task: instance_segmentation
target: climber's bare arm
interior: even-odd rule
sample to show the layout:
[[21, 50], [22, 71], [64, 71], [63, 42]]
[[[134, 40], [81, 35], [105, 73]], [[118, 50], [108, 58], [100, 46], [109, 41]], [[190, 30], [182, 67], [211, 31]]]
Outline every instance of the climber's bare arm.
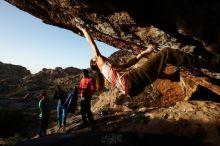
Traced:
[[[97, 47], [96, 43], [95, 43], [93, 38], [82, 26], [78, 25], [76, 25], [77, 28], [81, 30], [89, 43], [92, 49], [93, 55], [93, 62], [94, 60], [97, 64], [100, 70], [102, 70], [102, 67], [105, 61], [105, 60], [109, 60], [109, 59], [101, 55], [101, 54], [98, 48]], [[137, 63], [141, 58], [147, 54], [149, 54], [155, 49], [155, 45], [151, 44], [150, 44], [147, 49], [143, 51], [135, 57], [131, 59], [131, 60], [124, 64], [120, 65], [118, 65], [114, 64], [115, 67], [125, 69], [130, 67]]]
[[118, 68], [126, 69], [136, 64], [140, 59], [146, 55], [148, 55], [157, 47], [153, 44], [150, 44], [147, 48], [147, 49], [143, 51], [135, 57], [130, 60], [126, 63], [121, 65], [113, 65]]
[[81, 26], [80, 25], [76, 25], [76, 27], [82, 31], [85, 37], [90, 45], [92, 49], [92, 53], [93, 55], [92, 59], [94, 62], [95, 60], [97, 64], [100, 69], [101, 69], [103, 64], [104, 64], [105, 58], [106, 57], [102, 56], [98, 48], [97, 47], [96, 43], [94, 41], [93, 37], [88, 33], [86, 29], [85, 29]]
[[94, 41], [93, 37], [88, 33], [86, 29], [85, 29], [81, 26], [80, 25], [76, 25], [76, 27], [82, 31], [85, 37], [90, 45], [92, 49], [93, 57], [94, 59], [99, 56], [101, 56], [101, 54], [98, 49], [96, 43]]

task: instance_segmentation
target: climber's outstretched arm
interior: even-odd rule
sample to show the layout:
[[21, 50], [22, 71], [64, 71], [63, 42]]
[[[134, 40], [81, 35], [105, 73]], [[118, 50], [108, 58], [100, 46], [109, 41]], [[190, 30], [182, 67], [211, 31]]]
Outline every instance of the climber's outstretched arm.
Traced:
[[101, 68], [104, 63], [104, 62], [106, 58], [107, 57], [102, 56], [93, 38], [88, 32], [86, 29], [79, 25], [76, 25], [76, 27], [82, 31], [85, 37], [90, 45], [92, 49], [92, 53], [93, 55], [92, 60], [96, 62], [99, 68]]

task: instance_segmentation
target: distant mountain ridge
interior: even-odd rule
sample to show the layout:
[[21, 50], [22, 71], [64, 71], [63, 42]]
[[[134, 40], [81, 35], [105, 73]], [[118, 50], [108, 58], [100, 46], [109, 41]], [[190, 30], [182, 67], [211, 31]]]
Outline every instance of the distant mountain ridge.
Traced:
[[31, 74], [31, 72], [24, 67], [19, 65], [7, 64], [0, 61], [0, 78], [1, 80], [4, 79], [14, 78], [13, 79], [23, 78], [23, 77]]
[[48, 69], [44, 68], [39, 72], [35, 74], [31, 74], [31, 72], [24, 67], [19, 65], [8, 64], [1, 62], [0, 63], [0, 97], [23, 97], [29, 94], [30, 95], [34, 95], [38, 94], [43, 91], [49, 91], [49, 93], [52, 93], [52, 91], [56, 85], [60, 85], [64, 87], [66, 89], [72, 88], [73, 86], [79, 82], [81, 70], [77, 68], [72, 67], [68, 67], [64, 69], [60, 67], [56, 67], [55, 69]]

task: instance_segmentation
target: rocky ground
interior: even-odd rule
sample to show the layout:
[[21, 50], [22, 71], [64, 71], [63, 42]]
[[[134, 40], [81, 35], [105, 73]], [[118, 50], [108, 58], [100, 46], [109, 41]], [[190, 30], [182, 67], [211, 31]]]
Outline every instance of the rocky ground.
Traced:
[[[18, 94], [14, 97], [9, 94], [1, 99], [0, 106], [2, 107], [15, 108], [24, 111], [29, 124], [26, 125], [28, 132], [28, 137], [18, 142], [26, 141], [20, 145], [53, 145], [58, 143], [64, 145], [126, 145], [144, 145], [142, 144], [159, 145], [163, 144], [170, 145], [208, 145], [213, 146], [219, 144], [219, 112], [220, 105], [218, 104], [220, 91], [218, 78], [210, 78], [214, 74], [209, 74], [206, 70], [202, 73], [190, 71], [183, 68], [180, 69], [180, 81], [172, 81], [166, 78], [156, 80], [152, 85], [146, 88], [144, 92], [137, 96], [132, 98], [122, 96], [121, 93], [107, 82], [105, 82], [106, 87], [103, 91], [96, 93], [93, 98], [92, 103], [92, 108], [97, 122], [97, 126], [95, 130], [90, 128], [80, 129], [81, 121], [81, 117], [78, 110], [76, 114], [68, 115], [68, 126], [64, 129], [58, 129], [56, 122], [56, 103], [52, 98], [53, 87], [49, 85], [67, 83], [63, 85], [67, 87], [79, 81], [79, 77], [72, 76], [66, 72], [70, 69], [64, 70], [57, 68], [54, 70], [45, 69], [34, 75], [23, 77], [21, 81], [22, 86], [19, 84], [17, 93], [22, 93], [21, 90], [31, 94]], [[38, 116], [37, 99], [34, 98], [33, 94], [42, 91], [42, 87], [50, 92], [49, 97], [53, 106], [52, 115], [48, 131], [48, 136], [44, 138], [39, 139], [37, 135], [39, 123], [37, 118]], [[129, 54], [126, 55], [122, 52], [118, 52], [110, 57], [117, 61], [122, 62], [131, 55]], [[173, 70], [173, 66], [167, 66], [165, 73], [172, 74]], [[7, 140], [1, 140], [2, 144], [7, 144]], [[143, 59], [140, 64], [145, 61]]]
[[[69, 116], [68, 125], [65, 130], [56, 128], [55, 115], [48, 130], [49, 135], [40, 139], [36, 137], [21, 144], [21, 146], [30, 145], [61, 145], [65, 146], [72, 145], [169, 145], [199, 145], [216, 146], [220, 145], [219, 130], [220, 74], [207, 70], [192, 68], [180, 68], [180, 80], [169, 80], [165, 78], [156, 80], [153, 84], [146, 88], [142, 94], [132, 98], [127, 98], [123, 96], [114, 88], [106, 83], [106, 89], [96, 94], [93, 101], [92, 109], [96, 116], [97, 126], [95, 131], [89, 128], [85, 129], [77, 129], [81, 122], [79, 114]], [[113, 54], [112, 59], [116, 62], [125, 62], [133, 55], [140, 53], [152, 41], [159, 45], [153, 54], [157, 52], [164, 47], [171, 47], [198, 56], [204, 60], [209, 61], [215, 57], [217, 58], [215, 68], [219, 67], [219, 31], [219, 7], [220, 3], [217, 1], [202, 1], [198, 2], [187, 0], [176, 1], [172, 0], [165, 1], [161, 0], [148, 1], [148, 6], [146, 7], [145, 1], [122, 1], [118, 2], [97, 0], [93, 1], [76, 0], [72, 1], [68, 0], [50, 1], [23, 1], [5, 0], [8, 2], [42, 20], [42, 22], [67, 29], [82, 36], [75, 24], [80, 24], [91, 32], [94, 38], [124, 51]], [[73, 68], [64, 69], [58, 68], [54, 70], [44, 69], [39, 74], [31, 75], [26, 69], [20, 68], [23, 73], [17, 76], [10, 70], [5, 72], [0, 62], [0, 71], [4, 71], [0, 81], [0, 88], [1, 106], [6, 106], [9, 104], [21, 108], [37, 103], [33, 100], [23, 102], [24, 97], [32, 97], [46, 89], [51, 95], [54, 89], [53, 85], [62, 84], [68, 89], [80, 80], [77, 76], [72, 76], [72, 71], [77, 71]], [[164, 72], [172, 76], [175, 67], [172, 66]], [[152, 56], [149, 56], [140, 62], [142, 63]], [[31, 137], [37, 133], [35, 130]], [[9, 74], [9, 78], [4, 77]], [[9, 79], [13, 76], [13, 80]]]
[[220, 104], [211, 102], [197, 101], [190, 101], [186, 102], [179, 102], [168, 108], [142, 108], [135, 111], [126, 112], [118, 111], [106, 113], [105, 115], [100, 115], [100, 113], [95, 113], [95, 117], [97, 125], [96, 129], [94, 130], [90, 128], [81, 129], [77, 128], [81, 125], [81, 119], [80, 115], [69, 115], [68, 122], [68, 126], [64, 129], [59, 129], [55, 126], [48, 129], [47, 131], [49, 135], [43, 138], [38, 139], [37, 136], [19, 145], [19, 146], [34, 145], [32, 146], [43, 145], [47, 146], [56, 144], [63, 145], [100, 145], [123, 145], [127, 144], [132, 146], [137, 145], [147, 145], [145, 144], [154, 145], [193, 145], [200, 145], [215, 146], [220, 144], [220, 136], [219, 132], [220, 122]]

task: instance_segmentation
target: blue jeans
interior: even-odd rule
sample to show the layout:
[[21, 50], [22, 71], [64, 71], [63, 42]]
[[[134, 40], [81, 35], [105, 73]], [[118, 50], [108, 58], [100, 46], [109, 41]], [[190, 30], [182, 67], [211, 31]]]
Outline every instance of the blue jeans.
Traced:
[[66, 110], [63, 106], [63, 104], [62, 106], [60, 100], [57, 105], [57, 114], [58, 126], [66, 126]]

